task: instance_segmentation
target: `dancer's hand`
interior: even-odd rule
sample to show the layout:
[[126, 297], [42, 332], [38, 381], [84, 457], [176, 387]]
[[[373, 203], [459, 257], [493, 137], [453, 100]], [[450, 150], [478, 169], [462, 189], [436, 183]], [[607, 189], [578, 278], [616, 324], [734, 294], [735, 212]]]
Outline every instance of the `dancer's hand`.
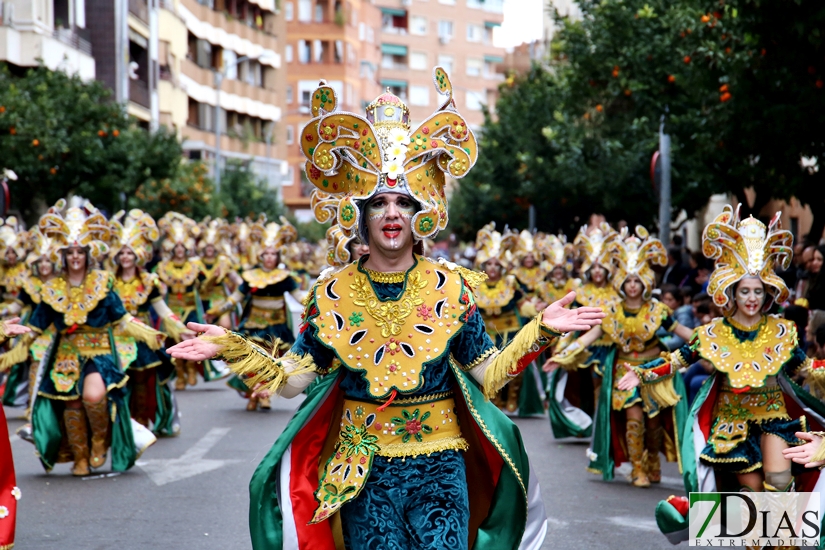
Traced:
[[625, 366], [628, 370], [626, 374], [618, 381], [617, 386], [618, 390], [626, 391], [630, 390], [639, 386], [641, 382], [638, 376], [635, 371], [631, 370], [625, 362]]
[[181, 342], [167, 349], [167, 351], [173, 358], [191, 361], [202, 361], [210, 359], [214, 357], [220, 353], [221, 347], [205, 340], [200, 336], [223, 336], [226, 332], [224, 328], [214, 325], [208, 325], [191, 322], [186, 325], [193, 332], [198, 333], [199, 337]]
[[587, 331], [597, 325], [601, 324], [601, 320], [605, 317], [605, 313], [599, 308], [593, 307], [582, 307], [575, 309], [567, 309], [566, 307], [575, 301], [576, 293], [572, 291], [565, 296], [552, 304], [543, 310], [542, 319], [543, 324], [555, 330], [563, 333], [575, 331]]
[[542, 370], [547, 373], [550, 373], [557, 369], [560, 365], [551, 359], [546, 360], [542, 367]]
[[808, 442], [805, 444], [784, 449], [782, 452], [785, 459], [789, 459], [799, 464], [803, 464], [808, 468], [818, 468], [825, 465], [825, 461], [811, 462], [812, 459], [819, 449], [823, 438], [817, 435], [805, 432], [796, 432], [795, 436], [800, 439]]
[[8, 336], [16, 336], [28, 333], [32, 330], [24, 325], [20, 325], [20, 317], [16, 317], [3, 321], [3, 332]]

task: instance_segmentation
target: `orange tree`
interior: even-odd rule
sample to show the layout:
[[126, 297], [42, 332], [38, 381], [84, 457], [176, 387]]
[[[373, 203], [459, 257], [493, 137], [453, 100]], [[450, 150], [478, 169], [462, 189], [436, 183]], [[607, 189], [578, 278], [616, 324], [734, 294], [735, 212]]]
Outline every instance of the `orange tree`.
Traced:
[[71, 193], [84, 196], [100, 208], [112, 212], [120, 209], [141, 184], [152, 179], [162, 179], [174, 174], [181, 157], [181, 149], [175, 134], [162, 130], [151, 134], [135, 126], [126, 114], [123, 106], [111, 100], [110, 93], [99, 81], [84, 82], [78, 77], [40, 67], [28, 70], [20, 77], [13, 75], [4, 67], [0, 73], [0, 166], [15, 171], [19, 180], [10, 183], [13, 209], [20, 210], [31, 223], [44, 207]]
[[143, 209], [157, 220], [169, 211], [176, 211], [196, 220], [215, 215], [218, 205], [214, 198], [214, 185], [207, 175], [208, 169], [203, 163], [194, 162], [190, 163], [179, 163], [175, 172], [171, 177], [160, 179], [152, 179], [142, 184], [129, 200], [130, 207]]
[[[697, 211], [713, 193], [733, 193], [745, 206], [745, 213], [758, 213], [771, 198], [797, 197], [816, 211], [825, 206], [825, 172], [815, 163], [825, 155], [823, 70], [825, 63], [821, 29], [825, 28], [825, 3], [814, 0], [599, 0], [580, 0], [581, 21], [563, 21], [549, 60], [551, 71], [536, 68], [529, 74], [504, 83], [496, 109], [497, 119], [488, 118], [483, 130], [481, 159], [476, 169], [459, 184], [452, 206], [453, 222], [464, 236], [491, 218], [523, 225], [526, 204], [537, 206], [539, 229], [566, 228], [594, 210], [603, 212], [616, 221], [655, 223], [657, 197], [649, 182], [649, 157], [657, 149], [659, 121], [663, 114], [672, 140], [674, 210]], [[818, 215], [811, 234], [819, 234], [825, 224], [825, 215]], [[746, 190], [756, 199], [748, 204]]]

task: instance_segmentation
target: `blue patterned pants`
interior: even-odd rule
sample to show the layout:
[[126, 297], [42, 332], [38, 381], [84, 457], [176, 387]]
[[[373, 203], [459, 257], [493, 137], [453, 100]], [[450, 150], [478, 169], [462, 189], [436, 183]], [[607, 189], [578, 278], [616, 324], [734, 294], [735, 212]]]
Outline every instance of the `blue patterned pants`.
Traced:
[[431, 455], [407, 459], [375, 457], [368, 481], [359, 496], [341, 509], [342, 526], [347, 550], [467, 550], [469, 513], [468, 492], [464, 459], [459, 451], [445, 451]]

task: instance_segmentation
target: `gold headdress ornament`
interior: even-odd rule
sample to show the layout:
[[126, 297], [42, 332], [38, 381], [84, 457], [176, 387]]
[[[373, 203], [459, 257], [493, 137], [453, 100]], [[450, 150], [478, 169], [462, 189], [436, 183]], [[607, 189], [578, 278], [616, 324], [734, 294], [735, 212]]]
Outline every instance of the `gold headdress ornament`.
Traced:
[[582, 260], [581, 273], [586, 274], [595, 264], [599, 264], [607, 271], [609, 276], [612, 270], [612, 265], [609, 247], [610, 243], [617, 238], [618, 233], [603, 221], [600, 225], [588, 232], [589, 226], [585, 225], [581, 227], [573, 243], [578, 257]]
[[515, 247], [517, 239], [517, 234], [509, 231], [505, 228], [504, 235], [495, 230], [495, 222], [490, 222], [483, 227], [478, 231], [475, 246], [477, 252], [475, 260], [476, 266], [480, 266], [492, 258], [497, 258], [504, 266], [509, 265], [511, 258], [511, 252]]
[[559, 235], [546, 235], [537, 240], [537, 246], [543, 255], [551, 270], [556, 267], [562, 267], [567, 271], [571, 271], [574, 251], [574, 247], [572, 243], [568, 243], [566, 235], [561, 234]]
[[112, 261], [116, 263], [116, 257], [123, 248], [128, 248], [136, 255], [138, 265], [143, 265], [153, 257], [153, 243], [158, 240], [160, 234], [156, 223], [150, 215], [138, 209], [133, 209], [128, 212], [122, 211], [115, 214], [109, 221], [112, 237], [110, 255]]
[[256, 223], [251, 226], [251, 236], [260, 243], [259, 254], [265, 249], [271, 247], [278, 249], [297, 240], [297, 231], [285, 217], [280, 217], [281, 225], [275, 222], [261, 223]]
[[318, 223], [334, 222], [326, 232], [326, 242], [327, 246], [326, 261], [329, 266], [339, 266], [351, 263], [352, 257], [349, 247], [350, 243], [357, 240], [355, 233], [345, 231], [342, 226], [336, 223], [338, 207], [340, 203], [339, 197], [322, 191], [313, 188], [311, 195], [311, 207]]
[[532, 253], [537, 263], [541, 263], [544, 252], [538, 245], [537, 239], [534, 234], [527, 230], [522, 230], [517, 236], [516, 242], [514, 248], [513, 254], [515, 262], [520, 262], [528, 255]]
[[14, 251], [19, 261], [24, 261], [28, 247], [28, 234], [15, 216], [9, 216], [4, 220], [0, 218], [0, 251], [4, 255], [9, 248]]
[[52, 250], [55, 245], [54, 240], [46, 236], [41, 232], [39, 226], [36, 226], [30, 230], [29, 235], [31, 250], [26, 258], [26, 265], [31, 266], [44, 257], [52, 260]]
[[726, 205], [723, 211], [703, 231], [703, 253], [707, 258], [715, 260], [715, 268], [708, 283], [708, 294], [712, 296], [714, 303], [728, 312], [732, 312], [734, 304], [732, 297], [734, 285], [747, 276], [757, 277], [764, 283], [766, 294], [771, 298], [765, 300], [764, 310], [769, 309], [774, 302], [784, 302], [790, 294], [785, 283], [775, 272], [776, 265], [786, 270], [791, 263], [792, 254], [793, 236], [791, 232], [781, 229], [781, 213], [776, 214], [767, 227], [760, 221], [752, 217], [740, 221], [739, 206], [734, 210], [730, 205]]
[[223, 219], [212, 219], [208, 215], [199, 225], [199, 238], [197, 244], [197, 249], [200, 253], [208, 245], [212, 245], [219, 251], [225, 251], [226, 243], [231, 237], [231, 229]]
[[300, 144], [307, 159], [306, 172], [309, 181], [323, 192], [341, 201], [336, 214], [337, 222], [343, 231], [351, 235], [358, 231], [363, 202], [382, 192], [408, 193], [421, 207], [410, 220], [415, 239], [432, 237], [446, 227], [448, 215], [445, 188], [445, 174], [457, 179], [465, 176], [476, 162], [478, 152], [475, 138], [464, 118], [456, 111], [452, 96], [452, 87], [446, 72], [439, 66], [434, 71], [434, 84], [443, 101], [436, 112], [410, 132], [409, 111], [402, 101], [388, 91], [368, 105], [364, 116], [338, 110], [338, 100], [332, 88], [322, 81], [311, 97], [311, 112], [314, 117], [301, 132]]
[[56, 263], [61, 262], [60, 253], [67, 248], [77, 246], [88, 248], [90, 256], [96, 261], [100, 261], [108, 251], [111, 232], [108, 221], [88, 200], [83, 200], [77, 205], [65, 209], [65, 201], [61, 200], [45, 214], [40, 218], [39, 225], [40, 231], [48, 238], [52, 239], [54, 243], [52, 250], [52, 260]]
[[627, 227], [623, 228], [617, 237], [610, 242], [609, 252], [615, 260], [616, 267], [613, 282], [613, 288], [624, 297], [623, 284], [630, 275], [638, 276], [644, 287], [643, 295], [644, 299], [649, 300], [655, 285], [655, 274], [651, 268], [651, 264], [663, 266], [667, 265], [667, 254], [664, 246], [660, 240], [650, 236], [647, 230], [641, 225], [636, 225], [635, 235], [629, 233]]
[[158, 221], [157, 225], [163, 233], [162, 248], [167, 253], [171, 252], [177, 244], [181, 244], [190, 252], [195, 249], [195, 238], [199, 233], [199, 229], [195, 221], [177, 212], [168, 212]]

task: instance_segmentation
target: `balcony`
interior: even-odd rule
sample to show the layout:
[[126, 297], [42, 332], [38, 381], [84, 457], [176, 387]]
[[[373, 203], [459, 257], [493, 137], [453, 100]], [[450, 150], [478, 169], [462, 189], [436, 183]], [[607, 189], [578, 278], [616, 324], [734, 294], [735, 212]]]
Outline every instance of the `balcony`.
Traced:
[[92, 54], [91, 44], [86, 40], [82, 38], [73, 30], [64, 28], [58, 28], [53, 33], [53, 37], [64, 44], [85, 54], [90, 55]]
[[150, 97], [148, 83], [142, 80], [136, 79], [134, 80], [130, 80], [129, 91], [129, 100], [135, 103], [146, 108], [150, 108]]
[[148, 23], [148, 4], [147, 0], [129, 0], [129, 12], [136, 16], [140, 20]]
[[52, 70], [62, 70], [70, 74], [77, 74], [85, 81], [95, 78], [95, 61], [91, 54], [91, 45], [71, 29], [58, 29], [49, 34], [41, 34], [26, 27], [18, 30], [14, 21], [4, 20], [0, 23], [0, 60], [22, 67], [36, 67], [41, 64]]

